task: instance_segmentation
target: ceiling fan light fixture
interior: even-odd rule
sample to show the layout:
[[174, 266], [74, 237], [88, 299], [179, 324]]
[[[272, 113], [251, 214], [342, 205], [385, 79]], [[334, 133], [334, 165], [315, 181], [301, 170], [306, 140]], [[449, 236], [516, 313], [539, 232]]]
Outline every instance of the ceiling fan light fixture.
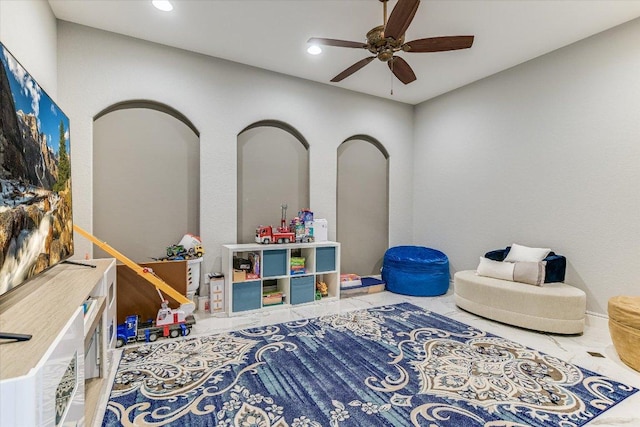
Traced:
[[320, 46], [313, 44], [314, 45], [310, 45], [307, 49], [307, 53], [311, 54], [312, 55], [317, 55], [321, 53], [322, 53], [322, 48], [321, 50]]
[[152, 0], [152, 2], [153, 6], [162, 11], [168, 12], [173, 10], [173, 6], [170, 2], [169, 0]]
[[405, 85], [416, 80], [416, 76], [410, 65], [401, 57], [394, 55], [398, 52], [419, 53], [451, 51], [471, 48], [475, 36], [455, 36], [433, 37], [414, 40], [405, 43], [405, 33], [412, 21], [420, 4], [420, 0], [397, 0], [396, 4], [388, 18], [386, 12], [387, 0], [379, 0], [383, 5], [383, 25], [375, 27], [366, 34], [366, 43], [327, 38], [319, 38], [313, 37], [308, 40], [308, 44], [315, 44], [347, 48], [365, 49], [372, 55], [357, 62], [346, 69], [329, 81], [334, 82], [339, 82], [356, 72], [368, 64], [375, 58], [387, 63], [393, 75]]

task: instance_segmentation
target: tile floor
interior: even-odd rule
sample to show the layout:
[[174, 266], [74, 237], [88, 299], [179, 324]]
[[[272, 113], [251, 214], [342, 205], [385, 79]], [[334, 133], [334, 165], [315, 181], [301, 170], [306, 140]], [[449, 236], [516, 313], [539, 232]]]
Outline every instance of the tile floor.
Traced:
[[[595, 316], [588, 316], [585, 331], [582, 335], [567, 336], [539, 333], [505, 325], [473, 315], [458, 308], [455, 304], [452, 292], [439, 297], [413, 297], [384, 292], [352, 297], [331, 301], [321, 301], [297, 307], [284, 307], [232, 317], [209, 315], [196, 312], [197, 322], [191, 335], [205, 335], [284, 322], [323, 315], [403, 302], [408, 302], [502, 337], [507, 338], [629, 385], [640, 388], [640, 374], [623, 364], [618, 357], [610, 338], [606, 319]], [[640, 426], [640, 391], [606, 412], [587, 425], [591, 426], [625, 427]], [[588, 352], [596, 352], [605, 357], [593, 357]]]

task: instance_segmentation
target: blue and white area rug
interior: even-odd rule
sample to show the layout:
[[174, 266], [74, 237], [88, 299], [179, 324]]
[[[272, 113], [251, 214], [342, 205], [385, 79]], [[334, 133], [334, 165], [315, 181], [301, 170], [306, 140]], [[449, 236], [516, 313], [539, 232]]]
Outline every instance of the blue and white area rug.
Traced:
[[337, 426], [564, 426], [581, 426], [639, 390], [550, 356], [410, 304], [404, 303], [204, 337], [167, 341], [125, 349], [119, 366], [103, 422], [104, 426], [125, 425], [305, 427]]

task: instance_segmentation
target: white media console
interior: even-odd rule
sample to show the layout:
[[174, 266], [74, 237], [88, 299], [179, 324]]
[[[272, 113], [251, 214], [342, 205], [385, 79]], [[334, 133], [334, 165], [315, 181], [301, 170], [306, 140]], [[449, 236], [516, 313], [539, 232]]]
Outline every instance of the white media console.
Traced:
[[[0, 298], [0, 332], [31, 334], [31, 340], [19, 342], [0, 341], [0, 426], [92, 426], [96, 408], [102, 392], [106, 391], [107, 382], [105, 378], [109, 371], [112, 354], [108, 350], [115, 347], [116, 323], [116, 265], [114, 259], [82, 261], [96, 266], [95, 268], [70, 264], [60, 264]], [[83, 305], [89, 297], [91, 302], [86, 313]]]

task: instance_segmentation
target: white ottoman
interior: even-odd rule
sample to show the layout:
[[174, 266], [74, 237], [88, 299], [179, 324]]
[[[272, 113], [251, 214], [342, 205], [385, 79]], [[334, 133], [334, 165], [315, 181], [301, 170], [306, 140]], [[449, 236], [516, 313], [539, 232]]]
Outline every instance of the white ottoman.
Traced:
[[475, 269], [456, 272], [454, 278], [454, 295], [456, 304], [461, 308], [472, 313], [497, 321], [533, 330], [563, 334], [575, 334], [582, 333], [584, 329], [586, 306], [586, 295], [584, 291], [564, 283], [546, 283], [542, 286], [537, 286], [476, 275]]

